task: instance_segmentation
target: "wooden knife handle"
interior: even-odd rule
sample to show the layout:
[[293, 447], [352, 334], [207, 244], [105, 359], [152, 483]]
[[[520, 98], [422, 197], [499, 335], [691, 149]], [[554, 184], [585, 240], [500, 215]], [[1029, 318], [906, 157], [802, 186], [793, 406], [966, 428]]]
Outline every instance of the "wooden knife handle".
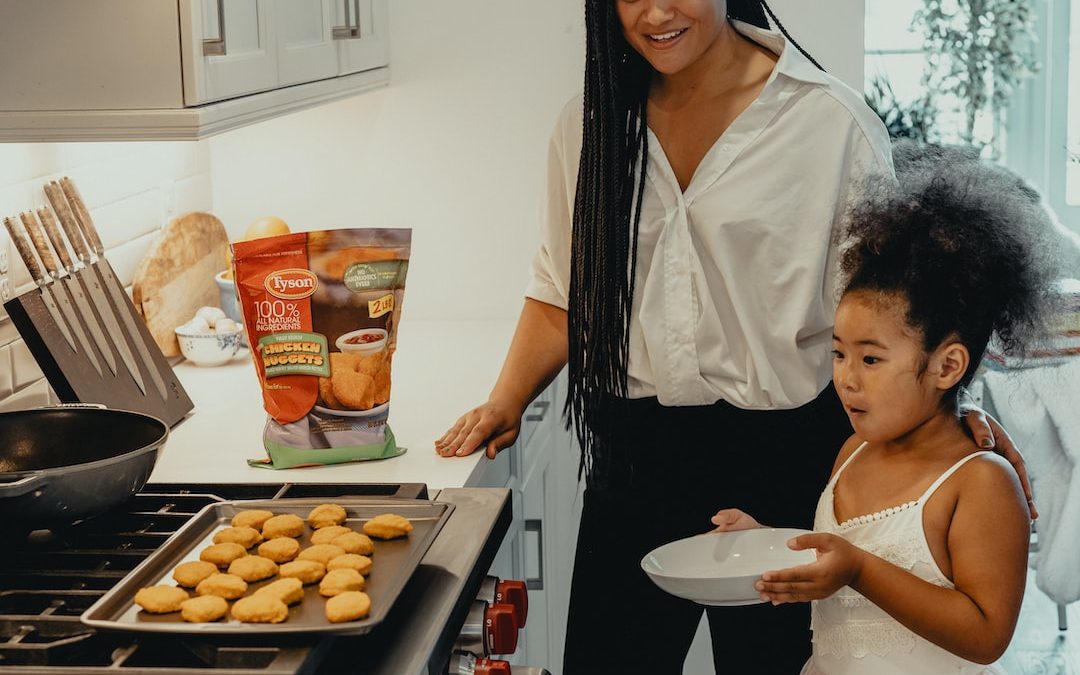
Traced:
[[18, 231], [18, 227], [15, 221], [9, 217], [5, 217], [3, 221], [16, 248], [35, 282], [39, 284], [43, 282], [44, 276], [31, 247], [22, 234]]
[[90, 262], [89, 252], [73, 213], [59, 183], [54, 181], [47, 184], [44, 189], [49, 201], [53, 208], [68, 239], [78, 258], [84, 262]]
[[68, 270], [73, 269], [73, 264], [66, 244], [61, 236], [57, 222], [51, 211], [47, 208], [43, 207], [36, 210], [39, 219], [44, 228], [46, 235], [52, 244], [60, 260], [63, 267]]
[[98, 256], [104, 255], [104, 247], [84, 201], [71, 179], [64, 176], [60, 181], [61, 188], [71, 205], [75, 213], [77, 221], [91, 247]]
[[22, 212], [20, 218], [24, 227], [32, 242], [34, 247], [37, 251], [42, 263], [50, 275], [54, 277], [58, 276], [58, 269], [56, 261], [48, 242], [46, 240], [45, 235], [33, 212]]

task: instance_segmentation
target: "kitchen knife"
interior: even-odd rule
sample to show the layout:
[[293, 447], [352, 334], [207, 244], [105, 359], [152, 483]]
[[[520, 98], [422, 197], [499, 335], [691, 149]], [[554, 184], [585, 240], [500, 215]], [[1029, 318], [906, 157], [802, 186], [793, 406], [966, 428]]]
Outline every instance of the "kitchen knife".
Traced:
[[[104, 296], [99, 287], [95, 290], [96, 280], [90, 279], [76, 267], [68, 268], [68, 275], [63, 277], [63, 281], [74, 299], [74, 303], [88, 328], [99, 351], [104, 358], [111, 372], [115, 376], [118, 372], [117, 365], [108, 341], [105, 336], [100, 322], [96, 317], [91, 303], [100, 303]], [[70, 241], [78, 235], [70, 209], [59, 186], [52, 184], [45, 186], [45, 192]], [[99, 311], [104, 315], [108, 309], [107, 303], [103, 308]], [[87, 297], [87, 293], [94, 296], [92, 300]]]
[[[95, 294], [93, 284], [88, 284], [92, 298], [99, 309], [99, 313], [108, 333], [114, 337], [114, 341], [123, 362], [143, 395], [146, 395], [146, 387], [134, 357], [122, 331], [113, 309], [104, 295]], [[64, 268], [68, 270], [74, 270], [75, 266], [69, 255], [67, 247], [64, 242], [52, 213], [46, 208], [39, 208], [37, 213], [47, 235], [57, 253]]]
[[95, 270], [113, 301], [117, 313], [122, 319], [142, 362], [150, 376], [163, 401], [169, 401], [169, 391], [141, 335], [134, 309], [124, 289], [104, 255], [104, 247], [96, 228], [84, 203], [73, 182], [65, 176], [60, 182], [61, 188], [75, 215], [75, 221], [96, 257], [95, 264], [89, 265]]
[[[102, 372], [101, 367], [73, 309], [69, 307], [62, 314], [58, 306], [57, 297], [53, 292], [63, 290], [61, 285], [57, 284], [53, 289], [53, 281], [46, 281], [46, 277], [39, 266], [29, 243], [17, 230], [15, 222], [10, 218], [4, 218], [4, 223], [18, 251], [35, 282], [41, 291], [43, 301], [54, 323], [58, 327], [75, 354], [80, 352], [71, 333], [76, 335], [82, 351], [100, 376]], [[29, 214], [21, 214], [24, 221]]]

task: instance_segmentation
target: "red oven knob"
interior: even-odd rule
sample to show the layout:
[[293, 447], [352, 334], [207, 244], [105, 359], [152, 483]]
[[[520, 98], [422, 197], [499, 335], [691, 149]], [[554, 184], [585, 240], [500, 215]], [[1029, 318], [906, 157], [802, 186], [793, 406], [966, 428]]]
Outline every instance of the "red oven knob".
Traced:
[[473, 675], [512, 675], [511, 665], [508, 661], [482, 658], [475, 661]]
[[528, 590], [525, 582], [518, 580], [507, 580], [498, 582], [495, 593], [494, 602], [509, 604], [515, 608], [515, 620], [519, 628], [525, 627], [528, 614]]
[[514, 619], [514, 607], [508, 604], [492, 604], [487, 607], [485, 614], [485, 638], [489, 654], [511, 654], [517, 649], [518, 627]]

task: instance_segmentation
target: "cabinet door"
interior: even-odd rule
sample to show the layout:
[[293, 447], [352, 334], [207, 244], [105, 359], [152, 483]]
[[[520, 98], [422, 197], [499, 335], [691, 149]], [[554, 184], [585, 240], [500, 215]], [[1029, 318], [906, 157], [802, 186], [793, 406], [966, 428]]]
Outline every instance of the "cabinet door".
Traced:
[[335, 24], [334, 0], [276, 0], [274, 7], [274, 25], [278, 63], [278, 84], [283, 86], [329, 78], [338, 75], [337, 47], [331, 35]]
[[338, 71], [341, 75], [386, 66], [389, 62], [389, 42], [388, 38], [389, 26], [387, 0], [333, 0], [337, 20], [335, 24], [334, 36], [337, 43], [338, 55]]
[[181, 0], [181, 31], [183, 36], [185, 105], [196, 105], [271, 89], [277, 86], [277, 59], [273, 43], [271, 22], [272, 0]]
[[524, 519], [522, 533], [522, 566], [523, 578], [528, 587], [529, 605], [529, 614], [526, 627], [519, 637], [524, 640], [524, 657], [529, 665], [541, 665], [546, 667], [551, 665], [549, 642], [550, 626], [549, 603], [551, 591], [550, 575], [551, 571], [551, 538], [547, 491], [549, 487], [549, 466], [546, 462], [536, 468], [527, 485], [522, 487], [522, 502]]

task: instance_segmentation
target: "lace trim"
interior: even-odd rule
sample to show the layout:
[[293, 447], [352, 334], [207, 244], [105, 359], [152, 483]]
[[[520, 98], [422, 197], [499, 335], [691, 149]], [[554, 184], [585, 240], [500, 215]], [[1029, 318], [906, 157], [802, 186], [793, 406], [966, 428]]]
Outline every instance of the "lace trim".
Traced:
[[838, 525], [838, 531], [840, 532], [865, 524], [882, 520], [897, 513], [904, 511], [918, 504], [917, 499], [904, 504], [886, 509], [873, 513], [859, 516], [846, 520]]
[[864, 658], [871, 654], [884, 659], [896, 651], [912, 652], [919, 638], [912, 632], [890, 618], [884, 621], [864, 622], [848, 622], [814, 627], [813, 640], [816, 653], [823, 655], [833, 655], [844, 657]]

